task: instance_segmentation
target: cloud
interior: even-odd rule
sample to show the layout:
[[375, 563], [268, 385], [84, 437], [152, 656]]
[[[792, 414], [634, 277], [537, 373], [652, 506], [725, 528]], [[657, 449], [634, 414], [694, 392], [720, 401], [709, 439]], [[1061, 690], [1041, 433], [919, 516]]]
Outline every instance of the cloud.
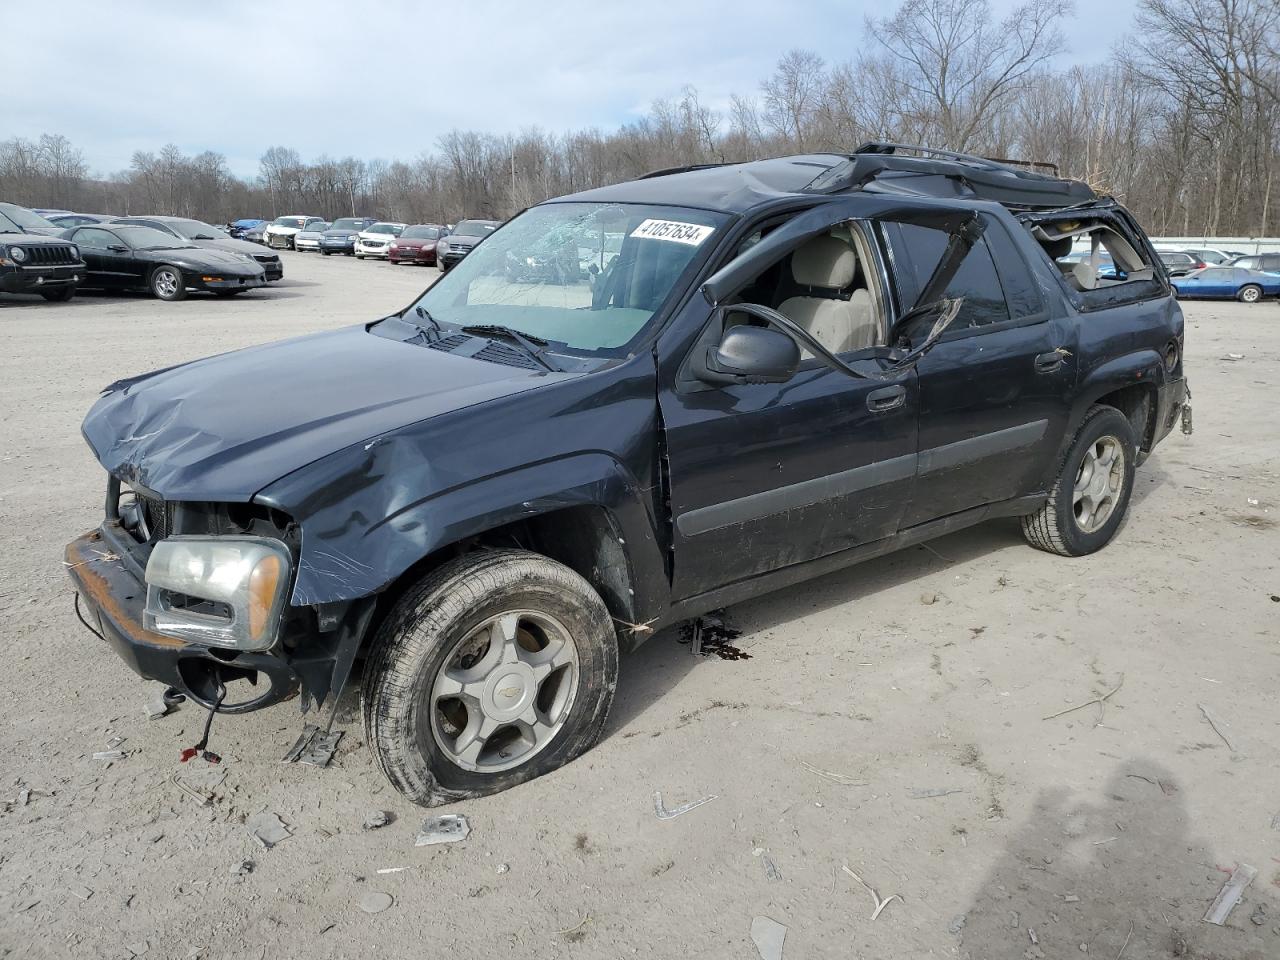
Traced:
[[[69, 2], [58, 4], [56, 43], [6, 43], [6, 76], [24, 78], [0, 110], [0, 137], [63, 133], [82, 149], [94, 170], [108, 172], [127, 167], [134, 150], [155, 150], [172, 141], [188, 153], [209, 149], [224, 153], [237, 174], [254, 175], [261, 152], [271, 145], [293, 146], [307, 159], [323, 154], [407, 159], [434, 148], [437, 138], [454, 127], [504, 133], [535, 126], [557, 132], [592, 126], [611, 128], [635, 118], [656, 98], [674, 96], [691, 83], [710, 106], [724, 105], [733, 93], [754, 93], [781, 54], [794, 47], [814, 49], [832, 62], [852, 58], [863, 41], [863, 16], [885, 8], [873, 0], [735, 0], [631, 3], [581, 2], [502, 3], [486, 0], [451, 3], [309, 0], [208, 0], [200, 4]], [[47, 38], [54, 17], [40, 4], [15, 4], [4, 11], [6, 37]], [[1074, 28], [1092, 52], [1104, 49], [1111, 36], [1095, 46], [1094, 31]]]

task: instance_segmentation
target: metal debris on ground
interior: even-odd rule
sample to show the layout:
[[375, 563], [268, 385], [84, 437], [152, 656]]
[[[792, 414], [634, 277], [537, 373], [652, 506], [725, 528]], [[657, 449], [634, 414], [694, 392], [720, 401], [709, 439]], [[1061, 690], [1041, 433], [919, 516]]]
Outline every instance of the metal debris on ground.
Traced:
[[299, 762], [321, 767], [326, 767], [331, 760], [338, 744], [346, 731], [322, 731], [317, 725], [305, 724], [303, 732], [283, 758], [283, 762]]
[[385, 911], [394, 903], [392, 896], [383, 892], [370, 890], [363, 895], [359, 903], [360, 909], [369, 914], [375, 914]]
[[380, 810], [376, 810], [369, 813], [366, 817], [362, 825], [363, 830], [368, 831], [378, 829], [387, 825], [391, 822], [389, 814], [385, 811]]
[[1197, 703], [1198, 707], [1214, 731], [1223, 741], [1233, 753], [1236, 752], [1236, 747], [1226, 734], [1223, 728], [1228, 725], [1214, 714], [1207, 706], [1202, 703]]
[[385, 875], [398, 873], [407, 870], [407, 867], [392, 867], [388, 868], [378, 868], [375, 872], [380, 875]]
[[75, 885], [70, 888], [70, 892], [85, 902], [93, 896], [93, 891], [87, 887], [79, 885]]
[[210, 804], [212, 799], [209, 795], [201, 791], [195, 789], [185, 783], [176, 774], [170, 777], [172, 783], [180, 789], [185, 794], [201, 806], [206, 806]]
[[899, 894], [893, 894], [882, 900], [877, 891], [868, 884], [864, 879], [845, 864], [841, 869], [860, 883], [872, 897], [875, 905], [871, 920], [875, 921], [889, 903], [896, 899], [900, 902], [906, 903]]
[[233, 877], [241, 877], [249, 874], [253, 872], [255, 865], [253, 861], [245, 859], [240, 861], [232, 867], [230, 872]]
[[277, 814], [270, 812], [262, 812], [249, 817], [246, 821], [245, 825], [250, 834], [266, 851], [292, 836], [286, 825]]
[[727, 625], [722, 611], [716, 611], [686, 622], [681, 629], [680, 643], [689, 643], [692, 653], [704, 656], [714, 655], [726, 660], [740, 660], [751, 659], [751, 655], [741, 650], [731, 642], [741, 636], [741, 631]]
[[755, 916], [751, 922], [750, 935], [762, 960], [782, 960], [785, 938], [788, 928], [784, 925], [766, 916]]
[[[24, 787], [19, 790], [17, 797], [17, 806], [25, 806], [28, 804], [31, 794], [30, 788]], [[1274, 827], [1274, 820], [1273, 822], [1273, 829]]]
[[808, 771], [827, 780], [846, 786], [867, 786], [869, 782], [853, 778], [846, 775], [820, 768], [801, 759], [797, 762]]
[[415, 840], [415, 846], [422, 846], [456, 842], [466, 839], [471, 830], [469, 822], [465, 815], [450, 814], [428, 819], [423, 823]]
[[117, 748], [125, 742], [127, 738], [120, 736], [115, 736], [108, 741], [107, 746], [108, 749], [113, 749]]
[[144, 712], [148, 719], [153, 720], [166, 716], [175, 704], [173, 698], [168, 695], [168, 691], [160, 691], [148, 700], [144, 706]]
[[772, 881], [782, 880], [782, 876], [776, 865], [763, 848], [758, 847], [752, 850], [753, 857], [761, 858], [763, 863], [767, 880]]
[[655, 812], [658, 819], [664, 821], [674, 819], [698, 807], [717, 799], [719, 795], [712, 795], [669, 809], [663, 805], [661, 792], [655, 792], [653, 797]]
[[963, 790], [956, 788], [917, 788], [911, 790], [910, 795], [911, 799], [924, 799], [935, 798], [963, 792]]
[[1240, 901], [1246, 888], [1251, 884], [1257, 874], [1257, 869], [1247, 864], [1242, 863], [1237, 866], [1203, 917], [1203, 921], [1223, 926], [1231, 911]]
[[121, 760], [126, 757], [126, 752], [119, 750], [108, 750], [96, 752], [92, 755], [92, 759], [100, 761], [112, 761]]
[[1244, 359], [1244, 355], [1236, 353], [1228, 353], [1220, 359], [1234, 362]]

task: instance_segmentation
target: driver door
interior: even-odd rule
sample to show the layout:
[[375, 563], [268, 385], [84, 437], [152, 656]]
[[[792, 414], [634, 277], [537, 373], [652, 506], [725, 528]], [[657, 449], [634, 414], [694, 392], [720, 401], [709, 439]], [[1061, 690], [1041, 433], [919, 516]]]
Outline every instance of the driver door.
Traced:
[[[708, 385], [693, 378], [687, 362], [664, 381], [660, 393], [673, 522], [673, 597], [684, 599], [742, 580], [892, 536], [908, 500], [916, 463], [917, 378], [911, 369], [887, 380], [853, 378], [810, 356], [787, 383]], [[788, 223], [734, 262], [754, 258], [758, 267], [741, 272], [732, 299], [800, 313], [793, 292], [812, 293], [795, 283], [796, 260], [809, 243], [828, 241], [840, 217], [816, 221], [783, 244], [775, 236], [789, 231]], [[723, 316], [697, 295], [685, 308], [697, 313], [703, 329], [692, 350], [702, 352], [718, 343], [725, 324], [733, 325], [734, 313]], [[882, 372], [881, 351], [874, 346], [842, 351], [841, 359], [873, 376]], [[853, 283], [877, 284], [879, 261], [863, 234]], [[777, 257], [755, 254], [767, 243], [776, 248]], [[883, 291], [867, 289], [872, 301], [886, 303]], [[829, 288], [832, 296], [845, 297], [846, 289]]]

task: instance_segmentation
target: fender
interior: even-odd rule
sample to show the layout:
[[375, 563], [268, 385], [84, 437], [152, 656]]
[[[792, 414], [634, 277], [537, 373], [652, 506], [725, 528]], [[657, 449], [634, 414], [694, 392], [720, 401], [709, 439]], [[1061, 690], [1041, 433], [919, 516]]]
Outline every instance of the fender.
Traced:
[[1082, 374], [1073, 406], [1067, 436], [1073, 437], [1087, 410], [1100, 398], [1117, 390], [1136, 385], [1147, 386], [1156, 391], [1164, 387], [1168, 379], [1162, 356], [1154, 349], [1142, 349], [1109, 360], [1092, 368]]
[[288, 490], [269, 488], [254, 499], [290, 513], [302, 528], [302, 546], [290, 604], [300, 606], [356, 599], [380, 591], [422, 559], [441, 548], [507, 524], [573, 506], [599, 506], [609, 514], [624, 545], [634, 597], [632, 614], [643, 619], [668, 606], [669, 593], [655, 521], [640, 482], [615, 458], [604, 451], [588, 451], [544, 461], [432, 492], [408, 494], [400, 483], [374, 481], [381, 477], [409, 475], [400, 461], [414, 453], [393, 442], [369, 444], [361, 456], [342, 457], [346, 469], [335, 469], [325, 485], [349, 491], [346, 495], [291, 505]]

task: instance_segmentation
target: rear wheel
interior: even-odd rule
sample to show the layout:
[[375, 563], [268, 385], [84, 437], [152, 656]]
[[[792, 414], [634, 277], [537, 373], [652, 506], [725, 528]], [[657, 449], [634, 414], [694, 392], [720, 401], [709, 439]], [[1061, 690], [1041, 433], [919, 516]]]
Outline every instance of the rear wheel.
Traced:
[[166, 301], [178, 301], [184, 299], [186, 295], [185, 284], [180, 272], [177, 268], [167, 265], [162, 265], [153, 270], [149, 283], [150, 290], [157, 298]]
[[1029, 543], [1037, 548], [1065, 556], [1082, 556], [1099, 550], [1113, 538], [1122, 522], [1132, 491], [1137, 451], [1132, 427], [1128, 418], [1113, 407], [1095, 406], [1088, 412], [1073, 441], [1048, 499], [1038, 512], [1022, 517], [1022, 531]]
[[71, 300], [75, 294], [76, 290], [75, 286], [69, 286], [58, 289], [42, 291], [40, 295], [47, 301], [52, 302], [65, 302]]
[[601, 734], [616, 684], [618, 660], [616, 633], [602, 599], [582, 577], [559, 563], [523, 550], [492, 550], [461, 556], [430, 574], [396, 603], [374, 638], [362, 699], [366, 739], [383, 774], [408, 799], [426, 807], [494, 793], [554, 770], [588, 750]]
[[1245, 303], [1255, 303], [1261, 300], [1263, 293], [1262, 288], [1255, 284], [1247, 284], [1238, 291], [1237, 299]]

